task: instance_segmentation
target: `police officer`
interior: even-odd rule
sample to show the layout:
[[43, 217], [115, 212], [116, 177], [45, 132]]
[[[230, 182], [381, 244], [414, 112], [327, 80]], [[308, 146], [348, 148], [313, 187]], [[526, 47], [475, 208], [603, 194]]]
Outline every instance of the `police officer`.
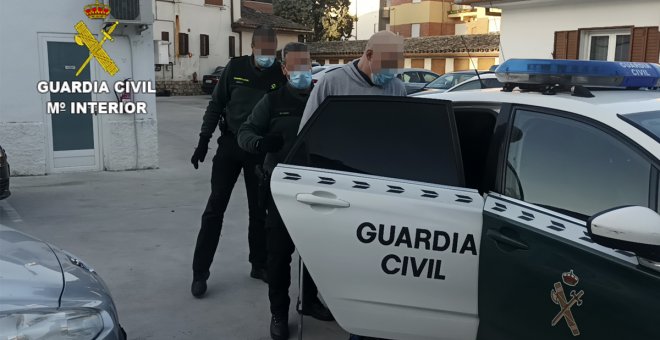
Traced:
[[239, 57], [231, 59], [224, 70], [205, 112], [198, 145], [191, 159], [193, 165], [197, 170], [199, 162], [204, 161], [213, 132], [220, 125], [221, 135], [218, 141], [218, 149], [213, 159], [211, 182], [211, 193], [202, 218], [193, 260], [193, 280], [191, 291], [194, 296], [199, 298], [203, 296], [207, 288], [206, 282], [209, 276], [209, 271], [220, 237], [224, 215], [234, 186], [241, 171], [243, 171], [248, 200], [249, 214], [249, 260], [252, 264], [251, 277], [266, 281], [266, 239], [264, 226], [265, 218], [265, 211], [258, 203], [258, 179], [255, 173], [255, 166], [262, 163], [263, 158], [254, 154], [247, 153], [238, 146], [236, 136], [238, 129], [252, 111], [253, 107], [266, 92], [278, 89], [287, 79], [282, 75], [280, 63], [276, 59], [277, 38], [273, 28], [263, 26], [255, 29], [252, 39], [252, 55]]
[[[267, 178], [263, 187], [268, 188], [269, 175], [278, 163], [284, 160], [295, 140], [302, 115], [312, 87], [311, 60], [307, 45], [299, 43], [288, 43], [282, 52], [283, 58], [282, 72], [288, 79], [288, 84], [278, 90], [267, 94], [261, 99], [239, 131], [238, 140], [240, 146], [247, 151], [255, 153], [267, 153], [263, 168]], [[294, 245], [288, 233], [273, 201], [272, 196], [268, 193], [266, 228], [268, 232], [267, 242], [268, 260], [269, 297], [272, 315], [270, 329], [271, 336], [273, 340], [288, 339], [288, 311], [290, 302], [288, 291], [291, 279], [290, 270], [291, 256], [294, 251]], [[334, 319], [329, 311], [319, 300], [317, 289], [307, 271], [303, 272], [303, 298], [302, 313], [324, 321], [330, 321]]]

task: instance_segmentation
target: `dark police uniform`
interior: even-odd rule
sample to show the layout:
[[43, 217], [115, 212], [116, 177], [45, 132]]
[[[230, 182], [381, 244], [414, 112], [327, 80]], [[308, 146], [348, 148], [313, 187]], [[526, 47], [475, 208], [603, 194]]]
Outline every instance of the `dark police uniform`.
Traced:
[[[263, 170], [269, 175], [279, 162], [283, 161], [295, 141], [302, 116], [309, 94], [294, 89], [288, 84], [278, 90], [267, 94], [255, 107], [251, 115], [241, 127], [238, 136], [239, 145], [246, 150], [253, 153], [259, 152], [259, 143], [264, 136], [271, 135], [279, 135], [283, 137], [283, 147], [278, 151], [268, 153], [265, 158]], [[291, 278], [290, 273], [291, 256], [295, 248], [270, 194], [268, 195], [266, 227], [268, 231], [267, 237], [269, 298], [273, 315], [284, 317], [288, 316], [288, 310], [290, 301], [288, 293]], [[317, 289], [306, 269], [303, 278], [303, 302], [312, 302], [317, 300]]]
[[202, 216], [202, 222], [194, 254], [193, 270], [197, 279], [206, 279], [210, 267], [219, 241], [224, 215], [234, 186], [241, 171], [243, 171], [248, 200], [249, 214], [249, 260], [254, 267], [265, 268], [266, 262], [266, 239], [264, 226], [265, 210], [258, 205], [258, 179], [255, 173], [255, 166], [262, 163], [263, 157], [246, 152], [237, 145], [236, 135], [242, 123], [247, 119], [256, 103], [268, 92], [280, 88], [286, 80], [281, 71], [281, 64], [277, 61], [267, 69], [260, 70], [255, 66], [252, 56], [240, 56], [229, 61], [214, 91], [203, 118], [200, 136], [200, 140], [209, 140], [220, 123], [222, 134], [218, 140], [218, 149], [213, 159], [211, 182], [212, 190], [205, 210]]

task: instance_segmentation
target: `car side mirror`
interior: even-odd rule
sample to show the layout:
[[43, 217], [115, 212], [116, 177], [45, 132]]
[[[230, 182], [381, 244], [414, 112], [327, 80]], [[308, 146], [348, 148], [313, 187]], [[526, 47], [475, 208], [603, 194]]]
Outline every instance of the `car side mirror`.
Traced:
[[627, 206], [604, 211], [593, 216], [588, 221], [587, 226], [589, 235], [594, 242], [607, 247], [634, 252], [638, 257], [640, 265], [660, 272], [660, 214], [648, 208], [639, 206]]

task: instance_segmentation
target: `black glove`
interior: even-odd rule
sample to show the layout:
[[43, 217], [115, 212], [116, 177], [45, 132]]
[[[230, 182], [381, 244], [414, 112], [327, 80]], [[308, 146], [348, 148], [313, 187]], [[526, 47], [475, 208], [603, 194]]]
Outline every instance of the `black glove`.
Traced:
[[200, 137], [200, 139], [191, 159], [191, 163], [192, 163], [195, 169], [198, 169], [198, 162], [204, 162], [208, 149], [209, 138]]
[[263, 153], [274, 152], [278, 151], [283, 147], [284, 141], [282, 135], [268, 135], [257, 141], [256, 147], [258, 151]]

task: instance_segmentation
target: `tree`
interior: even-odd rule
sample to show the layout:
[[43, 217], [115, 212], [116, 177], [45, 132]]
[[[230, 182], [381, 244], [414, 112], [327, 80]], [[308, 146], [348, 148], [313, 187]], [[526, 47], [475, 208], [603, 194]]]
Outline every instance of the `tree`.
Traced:
[[313, 33], [308, 36], [308, 40], [313, 41], [328, 41], [345, 40], [351, 37], [353, 26], [355, 19], [349, 12], [350, 0], [273, 0], [274, 14], [293, 21], [313, 29]]

